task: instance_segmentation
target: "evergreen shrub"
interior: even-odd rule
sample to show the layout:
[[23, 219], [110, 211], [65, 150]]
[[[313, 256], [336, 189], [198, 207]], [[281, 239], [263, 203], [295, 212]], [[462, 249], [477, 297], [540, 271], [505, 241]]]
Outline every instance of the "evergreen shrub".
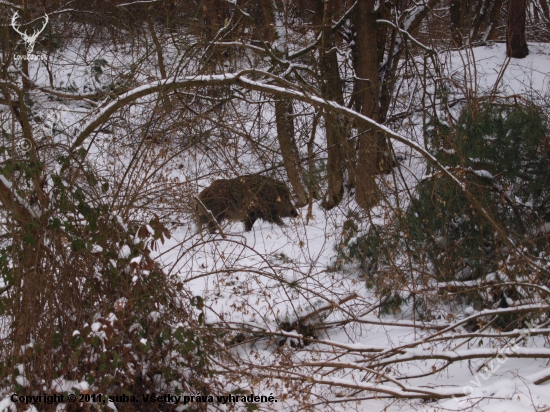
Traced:
[[[428, 172], [417, 187], [405, 213], [395, 213], [391, 222], [383, 226], [372, 225], [366, 234], [359, 234], [352, 215], [346, 222], [339, 250], [340, 262], [358, 261], [369, 285], [387, 302], [405, 302], [395, 296], [409, 298], [408, 289], [433, 289], [434, 284], [448, 282], [443, 290], [452, 291], [454, 296], [461, 296], [461, 302], [479, 309], [490, 307], [507, 307], [511, 302], [531, 297], [529, 290], [501, 284], [527, 280], [521, 266], [492, 224], [468, 198], [460, 187], [432, 166], [428, 165]], [[464, 106], [454, 126], [431, 121], [426, 130], [426, 137], [431, 151], [439, 162], [463, 181], [464, 185], [491, 217], [520, 249], [532, 256], [546, 256], [548, 244], [547, 234], [550, 218], [550, 141], [548, 137], [548, 126], [543, 110], [532, 103], [515, 104], [502, 101]], [[462, 294], [454, 281], [466, 281], [490, 284], [491, 288], [482, 288], [472, 293]], [[415, 302], [424, 308], [432, 306], [424, 295]], [[432, 294], [430, 299], [446, 304], [450, 303], [450, 299], [439, 299]], [[425, 311], [417, 308], [422, 316]], [[545, 283], [544, 278], [536, 281]]]

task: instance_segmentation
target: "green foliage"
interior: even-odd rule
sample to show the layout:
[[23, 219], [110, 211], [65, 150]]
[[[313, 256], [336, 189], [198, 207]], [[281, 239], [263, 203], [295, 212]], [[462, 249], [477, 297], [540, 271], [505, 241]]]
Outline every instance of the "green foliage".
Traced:
[[[389, 308], [403, 303], [396, 291], [414, 285], [427, 285], [434, 282], [485, 279], [489, 276], [497, 283], [511, 280], [516, 274], [513, 265], [507, 264], [509, 251], [493, 225], [469, 199], [460, 186], [432, 168], [432, 174], [425, 177], [417, 187], [405, 214], [397, 214], [392, 221], [384, 226], [372, 225], [366, 234], [357, 234], [357, 217], [350, 216], [344, 226], [342, 242], [339, 249], [339, 259], [343, 262], [358, 261], [366, 277], [367, 285], [377, 291]], [[441, 122], [428, 123], [426, 137], [434, 155], [440, 163], [461, 179], [468, 190], [494, 222], [506, 231], [508, 237], [524, 250], [536, 256], [545, 250], [548, 244], [542, 225], [550, 219], [550, 143], [547, 124], [543, 112], [533, 104], [515, 105], [498, 103], [464, 107], [454, 127]], [[495, 305], [506, 308], [508, 298], [513, 300], [522, 299], [526, 292], [519, 293], [516, 289], [496, 287], [487, 292], [476, 292], [467, 297], [468, 303], [480, 308]], [[507, 323], [516, 323], [520, 318], [509, 318]], [[417, 303], [426, 306], [420, 298]]]
[[[464, 107], [453, 131], [449, 129], [438, 142], [431, 142], [435, 147], [435, 155], [439, 162], [463, 178], [469, 191], [498, 224], [507, 229], [512, 239], [521, 239], [534, 231], [550, 217], [550, 155], [547, 132], [547, 125], [540, 109], [533, 105], [486, 104], [482, 106]], [[406, 227], [413, 238], [431, 250], [430, 255], [438, 280], [453, 280], [459, 269], [466, 269], [462, 273], [463, 277], [478, 278], [497, 269], [498, 262], [502, 260], [502, 247], [493, 227], [476, 207], [468, 199], [461, 188], [440, 174], [436, 173], [419, 185], [416, 196], [412, 201], [405, 220]]]
[[550, 148], [547, 133], [547, 125], [541, 110], [535, 105], [517, 105], [494, 104], [478, 107], [465, 107], [458, 120], [453, 134], [449, 133], [440, 146], [436, 148], [436, 156], [444, 165], [488, 171], [495, 177], [491, 183], [499, 185], [515, 195], [524, 203], [530, 202], [534, 210], [544, 219], [550, 218], [550, 209], [548, 184], [550, 177]]
[[[343, 224], [342, 237], [338, 250], [337, 269], [341, 269], [344, 264], [352, 262], [358, 264], [363, 273], [372, 274], [383, 270], [391, 265], [391, 253], [388, 253], [388, 247], [393, 249], [402, 238], [402, 234], [399, 230], [395, 231], [377, 225], [373, 225], [366, 234], [361, 234], [358, 227], [357, 223], [361, 218], [357, 213], [351, 212], [347, 217]], [[368, 287], [373, 287], [374, 277], [370, 276], [366, 279]], [[385, 296], [386, 292], [381, 293]]]
[[[48, 203], [41, 215], [18, 227], [0, 250], [0, 315], [14, 319], [10, 337], [13, 346], [4, 348], [0, 364], [7, 366], [0, 370], [0, 382], [22, 395], [26, 389], [16, 383], [17, 374], [24, 375], [34, 388], [58, 378], [93, 383], [95, 392], [113, 395], [121, 393], [121, 388], [134, 394], [155, 392], [174, 384], [173, 392], [189, 388], [206, 393], [217, 392], [210, 387], [210, 358], [216, 351], [212, 335], [204, 323], [202, 310], [204, 303], [200, 295], [191, 300], [181, 297], [182, 286], [177, 276], [167, 276], [149, 255], [172, 235], [156, 215], [147, 222], [124, 222], [103, 203], [100, 194], [108, 190], [107, 183], [100, 184], [93, 171], [80, 162], [86, 151], [59, 160], [69, 171], [78, 163], [78, 180], [70, 173], [49, 176]], [[22, 160], [12, 163], [11, 173], [17, 173], [25, 183], [43, 180], [41, 165]], [[18, 191], [18, 195], [32, 205], [36, 192], [30, 184], [28, 189]], [[117, 405], [118, 410], [133, 410], [133, 405]], [[16, 335], [18, 329], [27, 328], [28, 335]], [[24, 365], [23, 372], [16, 368], [9, 365]]]

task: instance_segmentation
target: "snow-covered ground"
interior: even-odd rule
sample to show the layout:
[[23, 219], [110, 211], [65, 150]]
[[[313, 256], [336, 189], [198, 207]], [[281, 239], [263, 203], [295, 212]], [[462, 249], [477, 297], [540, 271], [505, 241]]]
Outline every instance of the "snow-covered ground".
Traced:
[[[244, 343], [232, 349], [234, 357], [242, 359], [242, 365], [255, 365], [261, 370], [284, 361], [311, 365], [301, 368], [310, 372], [318, 382], [360, 385], [384, 385], [400, 390], [395, 382], [378, 383], [374, 376], [359, 367], [369, 367], [363, 352], [372, 349], [382, 351], [419, 341], [433, 331], [417, 328], [408, 308], [394, 315], [379, 315], [377, 306], [380, 302], [366, 286], [365, 280], [352, 264], [335, 271], [336, 250], [341, 240], [342, 226], [347, 212], [358, 209], [353, 200], [346, 198], [342, 205], [328, 212], [314, 203], [313, 219], [306, 219], [306, 208], [302, 209], [300, 218], [286, 220], [288, 226], [280, 227], [259, 220], [250, 232], [245, 232], [242, 224], [234, 223], [225, 227], [227, 239], [204, 232], [200, 237], [192, 223], [174, 228], [172, 236], [156, 255], [167, 271], [178, 274], [190, 292], [203, 298], [206, 324], [229, 326], [244, 331]], [[535, 359], [513, 359], [500, 356], [489, 362], [489, 369], [479, 370], [483, 363], [479, 360], [454, 362], [441, 372], [399, 382], [407, 387], [444, 392], [449, 389], [468, 396], [435, 401], [402, 401], [352, 389], [328, 390], [322, 384], [312, 390], [312, 397], [305, 401], [302, 394], [293, 393], [276, 380], [267, 380], [257, 384], [256, 393], [271, 393], [287, 401], [269, 406], [270, 410], [296, 409], [301, 401], [321, 410], [323, 398], [336, 401], [330, 405], [335, 410], [384, 411], [456, 411], [463, 410], [517, 412], [550, 410], [550, 382], [535, 385], [540, 373], [550, 367], [548, 362]], [[549, 92], [550, 44], [530, 44], [530, 55], [523, 60], [505, 59], [505, 44], [496, 44], [441, 56], [450, 76], [480, 97], [495, 92], [501, 95], [520, 95], [527, 99], [541, 98]], [[415, 345], [410, 354], [438, 353], [445, 351], [463, 354], [469, 351], [488, 349], [504, 349], [510, 340], [457, 339], [450, 345], [447, 341]], [[296, 319], [320, 309], [317, 320], [328, 326], [315, 337], [319, 342], [301, 347], [300, 331], [281, 331], [280, 324], [292, 324]], [[422, 375], [442, 366], [442, 362], [426, 358], [387, 366], [385, 373], [394, 377], [402, 375]], [[531, 336], [518, 341], [518, 346], [527, 352], [529, 348], [544, 348], [548, 343], [545, 337]], [[336, 373], [319, 376], [314, 362], [333, 362], [339, 366]], [[419, 162], [407, 166], [418, 179], [425, 172]], [[253, 331], [273, 333], [273, 339], [255, 339]], [[441, 319], [431, 322], [433, 327], [448, 325], [454, 322]], [[373, 211], [379, 222], [384, 222], [384, 210]], [[241, 382], [228, 382], [228, 390], [237, 385], [246, 386], [245, 377]], [[43, 72], [33, 77], [37, 83], [46, 80]], [[0, 410], [10, 405], [9, 400], [0, 401]], [[410, 158], [418, 155], [397, 146]], [[90, 153], [99, 158], [104, 154], [98, 149]], [[184, 173], [172, 170], [174, 176], [183, 177]], [[67, 78], [72, 68], [66, 67]], [[337, 403], [348, 398], [355, 400]], [[76, 85], [84, 91], [84, 84]], [[352, 367], [343, 366], [347, 361]]]
[[[278, 323], [286, 320], [291, 322], [311, 309], [357, 295], [343, 305], [362, 319], [379, 319], [373, 314], [361, 315], [379, 302], [366, 287], [357, 270], [331, 272], [346, 210], [355, 209], [354, 202], [347, 203], [328, 213], [315, 204], [313, 220], [306, 222], [304, 208], [300, 218], [288, 221], [288, 226], [282, 228], [258, 221], [251, 232], [244, 232], [242, 224], [236, 223], [227, 227], [228, 241], [206, 233], [200, 242], [197, 238], [175, 245], [190, 234], [187, 230], [176, 233], [172, 241], [173, 249], [162, 256], [164, 263], [180, 273], [191, 289], [205, 299], [207, 321], [213, 323], [222, 321], [276, 332]], [[429, 388], [456, 388], [468, 396], [434, 402], [415, 401], [411, 403], [383, 400], [366, 400], [332, 405], [336, 410], [393, 411], [425, 410], [434, 411], [447, 410], [506, 411], [543, 410], [550, 407], [549, 382], [535, 386], [536, 374], [548, 368], [547, 362], [534, 359], [506, 359], [499, 357], [489, 362], [489, 369], [480, 370], [481, 361], [464, 361], [453, 363], [441, 373], [407, 381], [408, 385]], [[450, 60], [452, 78], [463, 80], [479, 96], [495, 92], [501, 95], [521, 95], [527, 98], [541, 97], [548, 93], [550, 69], [550, 44], [530, 44], [530, 56], [522, 60], [506, 60], [504, 44], [496, 44], [441, 56]], [[330, 328], [319, 336], [319, 340], [376, 348], [389, 348], [406, 344], [419, 339], [422, 332], [402, 326], [358, 324], [353, 322], [346, 326]], [[259, 356], [258, 364], [269, 364], [280, 357], [277, 341], [264, 339], [247, 344], [237, 353], [244, 358], [250, 358], [252, 351]], [[330, 348], [321, 344], [313, 344], [303, 349], [289, 349], [295, 362], [300, 362], [313, 357], [331, 359]], [[460, 340], [460, 352], [483, 348], [504, 349], [507, 341]], [[436, 362], [425, 360], [395, 366], [396, 371], [413, 375], [430, 369]], [[530, 337], [520, 341], [519, 346], [527, 348], [543, 348], [547, 339], [539, 337]], [[348, 314], [334, 309], [324, 321], [328, 324], [348, 318]], [[410, 320], [410, 314], [405, 311], [394, 316], [381, 316], [383, 321]], [[357, 380], [362, 375], [348, 371], [334, 378]], [[433, 345], [428, 350], [441, 351], [446, 345]], [[357, 361], [352, 355], [346, 360]], [[525, 93], [537, 93], [531, 97]]]

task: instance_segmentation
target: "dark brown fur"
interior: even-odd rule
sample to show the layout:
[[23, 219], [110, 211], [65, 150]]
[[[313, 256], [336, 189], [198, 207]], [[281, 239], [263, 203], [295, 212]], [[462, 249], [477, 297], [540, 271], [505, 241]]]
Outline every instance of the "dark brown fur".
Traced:
[[[299, 216], [290, 199], [290, 191], [284, 183], [271, 178], [255, 174], [241, 176], [233, 179], [222, 179], [213, 181], [211, 185], [200, 193], [198, 197], [203, 204], [213, 215], [220, 224], [225, 220], [244, 222], [246, 232], [250, 231], [256, 220], [260, 219], [283, 226], [282, 217], [294, 217]], [[216, 225], [208, 214], [198, 205], [197, 210], [199, 227], [200, 231], [203, 224], [208, 224], [210, 231], [214, 232]]]

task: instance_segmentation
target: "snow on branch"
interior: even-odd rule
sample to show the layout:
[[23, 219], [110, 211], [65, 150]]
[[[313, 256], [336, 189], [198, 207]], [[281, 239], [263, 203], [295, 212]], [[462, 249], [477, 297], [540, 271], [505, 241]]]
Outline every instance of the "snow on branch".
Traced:
[[[315, 50], [322, 41], [322, 35], [323, 34], [319, 33], [314, 43], [307, 46], [299, 50], [288, 56], [288, 60], [293, 60], [306, 54], [311, 51]], [[358, 2], [356, 1], [344, 14], [341, 19], [332, 26], [331, 29], [333, 32], [337, 30], [349, 19], [351, 15], [355, 10], [357, 6]]]
[[117, 7], [124, 7], [133, 5], [137, 4], [150, 3], [155, 3], [159, 1], [160, 0], [138, 0], [134, 1], [126, 3], [118, 4]]
[[500, 356], [505, 356], [511, 358], [537, 358], [550, 359], [550, 349], [546, 348], [528, 348], [520, 347], [517, 344], [496, 349], [490, 348], [484, 348], [470, 349], [458, 351], [444, 351], [422, 350], [415, 349], [407, 350], [404, 355], [399, 354], [373, 363], [376, 367], [381, 367], [398, 363], [410, 362], [417, 360], [445, 360], [449, 362], [454, 362], [467, 360], [492, 358]]
[[539, 270], [545, 270], [523, 252], [517, 249], [513, 240], [509, 238], [504, 229], [469, 191], [461, 180], [424, 148], [410, 139], [363, 115], [334, 101], [327, 100], [317, 95], [307, 94], [302, 91], [294, 89], [286, 79], [277, 79], [279, 83], [284, 84], [286, 88], [250, 78], [249, 75], [258, 78], [264, 77], [277, 78], [273, 74], [253, 69], [218, 75], [204, 75], [173, 78], [157, 81], [140, 86], [122, 94], [99, 110], [97, 114], [83, 126], [71, 147], [71, 152], [83, 144], [87, 137], [91, 135], [98, 127], [104, 123], [117, 111], [126, 105], [134, 102], [140, 98], [156, 93], [185, 88], [238, 85], [246, 89], [263, 92], [285, 98], [298, 100], [353, 119], [372, 128], [388, 137], [404, 144], [423, 156], [438, 170], [458, 186], [462, 190], [473, 205], [514, 252], [518, 258], [525, 259], [534, 267]]
[[[291, 371], [283, 366], [279, 367], [273, 366], [257, 366], [253, 372], [249, 369], [244, 368], [239, 371], [243, 375], [248, 375], [253, 373], [255, 377], [271, 378], [284, 376], [290, 377], [294, 380], [301, 380], [307, 382], [370, 392], [387, 394], [402, 399], [421, 399], [436, 398], [441, 399], [456, 396], [465, 396], [461, 388], [442, 388], [434, 389], [426, 387], [417, 387], [396, 383], [400, 386], [391, 386], [386, 384], [372, 383], [350, 379], [332, 377], [325, 374], [324, 375], [316, 373], [310, 374], [303, 371]], [[321, 362], [317, 363], [313, 362], [309, 364], [297, 364], [294, 366], [323, 366]], [[326, 363], [325, 367], [331, 367], [330, 362]], [[374, 375], [386, 376], [378, 372]], [[390, 378], [389, 380], [395, 383], [395, 380]]]
[[0, 201], [6, 209], [14, 212], [14, 217], [19, 221], [28, 222], [34, 218], [40, 218], [41, 214], [40, 210], [32, 206], [17, 194], [12, 185], [1, 173], [0, 176]]
[[434, 49], [430, 47], [425, 45], [412, 36], [409, 32], [395, 25], [395, 24], [388, 20], [380, 19], [381, 20], [377, 20], [377, 23], [385, 24], [390, 26], [397, 30], [402, 34], [403, 34], [413, 42], [417, 45], [431, 54], [437, 54], [437, 53]]
[[7, 6], [13, 8], [22, 10], [23, 8], [22, 6], [12, 3], [6, 0], [0, 0], [0, 5]]

